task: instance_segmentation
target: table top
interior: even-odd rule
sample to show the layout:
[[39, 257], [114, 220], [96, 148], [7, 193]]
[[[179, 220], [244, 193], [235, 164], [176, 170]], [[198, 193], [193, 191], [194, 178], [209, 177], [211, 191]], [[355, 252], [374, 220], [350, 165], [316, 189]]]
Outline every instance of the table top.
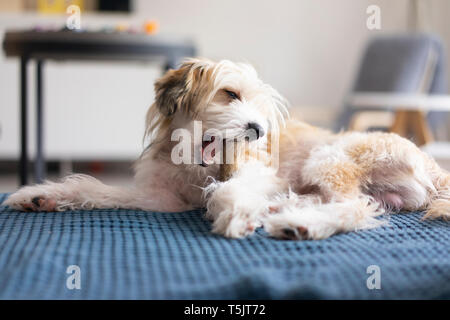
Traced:
[[450, 111], [450, 95], [438, 94], [427, 94], [380, 92], [358, 92], [348, 96], [347, 103], [354, 108], [378, 108], [382, 109], [405, 110], [436, 111]]
[[159, 56], [174, 60], [189, 56], [195, 56], [195, 46], [191, 40], [187, 39], [163, 37], [141, 33], [112, 32], [70, 31], [28, 31], [18, 30], [16, 31], [7, 31], [4, 36], [3, 47], [6, 56], [11, 57], [25, 57], [29, 58], [62, 60], [71, 59], [116, 59], [139, 60], [149, 60]]

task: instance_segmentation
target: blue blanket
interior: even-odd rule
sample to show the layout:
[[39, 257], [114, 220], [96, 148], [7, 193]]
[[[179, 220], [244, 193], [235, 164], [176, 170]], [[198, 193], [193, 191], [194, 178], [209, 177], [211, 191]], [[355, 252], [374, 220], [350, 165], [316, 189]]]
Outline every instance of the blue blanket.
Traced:
[[[450, 223], [442, 221], [420, 221], [421, 213], [391, 215], [388, 226], [372, 230], [338, 235], [322, 241], [283, 241], [270, 238], [262, 229], [247, 239], [226, 239], [210, 233], [210, 223], [204, 220], [202, 211], [175, 213], [162, 213], [126, 210], [98, 210], [57, 213], [29, 213], [19, 212], [0, 206], [0, 299], [238, 299], [242, 298], [275, 299], [310, 298], [341, 299], [383, 299], [450, 298]], [[0, 195], [0, 204], [7, 196]]]

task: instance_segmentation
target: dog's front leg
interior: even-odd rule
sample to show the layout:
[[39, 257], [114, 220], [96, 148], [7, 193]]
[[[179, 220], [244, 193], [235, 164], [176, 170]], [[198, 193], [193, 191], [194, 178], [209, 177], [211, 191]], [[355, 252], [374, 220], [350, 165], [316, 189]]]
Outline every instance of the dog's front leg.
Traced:
[[253, 161], [243, 165], [228, 181], [222, 182], [215, 182], [206, 187], [205, 192], [207, 212], [207, 217], [213, 221], [213, 232], [223, 235], [227, 237], [238, 238], [251, 234], [257, 227], [261, 226], [263, 216], [268, 212], [268, 198], [278, 192], [282, 191], [286, 188], [286, 184], [277, 177], [275, 169], [268, 167], [257, 161]]

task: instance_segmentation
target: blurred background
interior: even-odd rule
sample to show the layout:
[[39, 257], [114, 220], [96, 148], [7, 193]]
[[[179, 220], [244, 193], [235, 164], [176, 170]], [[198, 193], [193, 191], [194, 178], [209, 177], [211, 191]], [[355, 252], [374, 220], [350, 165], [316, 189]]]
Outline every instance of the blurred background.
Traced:
[[[141, 32], [151, 21], [152, 31], [160, 36], [177, 36], [192, 39], [197, 48], [198, 55], [212, 59], [226, 59], [249, 62], [254, 65], [263, 80], [275, 88], [290, 101], [294, 114], [316, 125], [334, 128], [346, 108], [346, 97], [358, 86], [362, 68], [370, 71], [364, 58], [365, 50], [374, 37], [408, 34], [412, 32], [427, 32], [437, 36], [443, 49], [439, 61], [439, 69], [442, 73], [438, 93], [448, 93], [448, 70], [446, 63], [450, 58], [447, 48], [450, 44], [450, 0], [440, 0], [237, 0], [220, 1], [202, 0], [137, 0], [19, 1], [0, 0], [0, 40], [6, 30], [40, 28], [61, 29], [67, 21], [66, 7], [76, 3], [81, 9], [81, 22], [83, 30], [121, 32], [128, 28], [134, 28]], [[131, 180], [131, 164], [141, 153], [145, 112], [154, 99], [153, 83], [164, 71], [158, 63], [130, 62], [83, 61], [49, 62], [45, 66], [44, 80], [45, 128], [44, 132], [48, 177], [54, 179], [73, 171], [93, 174], [108, 183], [128, 184]], [[0, 55], [0, 192], [10, 192], [18, 188], [17, 163], [20, 148], [19, 123], [19, 62], [17, 58], [5, 58], [3, 51]], [[371, 14], [366, 11], [371, 4], [380, 7], [381, 29], [371, 29], [366, 24]], [[29, 140], [34, 142], [34, 94], [29, 95]], [[439, 129], [432, 139], [446, 142], [449, 137], [445, 130]], [[393, 112], [380, 116], [377, 125], [384, 121], [387, 128], [391, 125]], [[439, 126], [445, 129], [449, 126], [448, 116], [441, 114]], [[34, 79], [35, 67], [29, 64], [30, 79]], [[34, 155], [34, 143], [31, 143], [30, 158]], [[447, 166], [447, 160], [442, 155], [441, 164]], [[34, 81], [30, 80], [29, 89], [33, 92]]]

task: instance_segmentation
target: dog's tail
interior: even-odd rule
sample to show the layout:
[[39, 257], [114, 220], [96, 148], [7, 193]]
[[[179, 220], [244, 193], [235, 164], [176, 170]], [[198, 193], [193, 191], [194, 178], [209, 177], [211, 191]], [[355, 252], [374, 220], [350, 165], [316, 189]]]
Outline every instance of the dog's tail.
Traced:
[[435, 195], [431, 200], [424, 218], [434, 219], [439, 218], [446, 220], [450, 220], [450, 174], [444, 170], [439, 170], [439, 174], [435, 176], [433, 183], [437, 191]]

